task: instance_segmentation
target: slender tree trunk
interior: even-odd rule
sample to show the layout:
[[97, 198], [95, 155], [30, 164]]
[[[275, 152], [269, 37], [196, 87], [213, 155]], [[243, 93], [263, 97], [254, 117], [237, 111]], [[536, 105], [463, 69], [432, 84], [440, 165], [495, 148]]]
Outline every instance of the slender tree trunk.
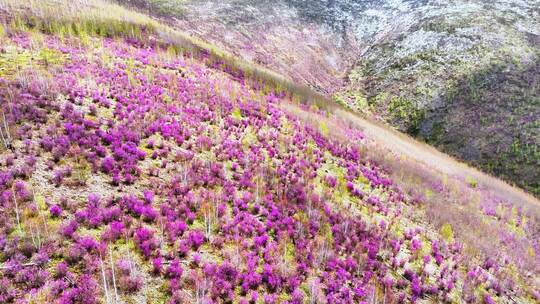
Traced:
[[106, 304], [109, 304], [110, 302], [110, 297], [107, 285], [107, 281], [106, 278], [104, 265], [103, 260], [103, 259], [100, 255], [100, 261], [101, 271], [103, 283], [104, 292], [105, 294]]
[[112, 277], [113, 285], [115, 296], [115, 304], [118, 303], [118, 295], [116, 283], [115, 273], [114, 264], [111, 247], [109, 247], [109, 255], [112, 272]]

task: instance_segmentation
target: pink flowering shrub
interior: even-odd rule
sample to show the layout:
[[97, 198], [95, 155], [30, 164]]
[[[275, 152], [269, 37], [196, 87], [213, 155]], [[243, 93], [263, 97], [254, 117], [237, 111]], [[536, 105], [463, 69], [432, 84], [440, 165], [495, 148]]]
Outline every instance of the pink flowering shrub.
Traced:
[[[76, 38], [44, 37], [44, 44], [66, 56], [65, 63], [50, 69], [55, 99], [41, 92], [32, 80], [23, 86], [14, 79], [0, 79], [1, 107], [14, 109], [6, 115], [10, 125], [18, 127], [14, 147], [0, 156], [0, 295], [0, 303], [23, 303], [33, 294], [42, 294], [53, 303], [102, 303], [119, 291], [123, 300], [139, 297], [143, 291], [154, 290], [171, 303], [193, 302], [202, 303], [366, 303], [377, 301], [389, 303], [405, 303], [425, 301], [449, 302], [456, 292], [463, 301], [497, 302], [511, 294], [522, 298], [538, 295], [535, 287], [523, 288], [509, 276], [508, 265], [514, 262], [518, 270], [527, 269], [537, 275], [540, 265], [534, 258], [540, 254], [538, 242], [530, 241], [536, 230], [522, 210], [509, 210], [503, 215], [493, 201], [482, 203], [476, 210], [498, 222], [493, 226], [512, 227], [514, 232], [494, 233], [503, 243], [528, 253], [509, 260], [506, 256], [470, 257], [455, 233], [451, 238], [428, 232], [431, 228], [415, 210], [423, 207], [422, 190], [413, 198], [391, 179], [383, 165], [366, 157], [363, 135], [345, 125], [343, 132], [352, 138], [330, 138], [283, 106], [289, 98], [282, 92], [266, 92], [239, 72], [220, 68], [203, 53], [191, 56], [166, 57], [166, 45], [153, 41], [102, 39], [94, 51], [79, 44]], [[23, 49], [28, 47], [28, 36], [8, 36], [5, 42]], [[58, 204], [39, 203], [35, 193], [45, 193], [45, 201]], [[314, 118], [331, 119], [310, 111]]]

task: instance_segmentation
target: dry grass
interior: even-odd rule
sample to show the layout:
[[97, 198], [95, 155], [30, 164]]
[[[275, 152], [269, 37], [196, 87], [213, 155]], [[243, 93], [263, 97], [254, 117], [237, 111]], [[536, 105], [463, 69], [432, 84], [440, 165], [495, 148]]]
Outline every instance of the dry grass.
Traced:
[[[499, 236], [507, 231], [504, 222], [489, 220], [480, 207], [480, 201], [504, 199], [515, 206], [523, 206], [529, 217], [539, 219], [540, 215], [534, 198], [530, 197], [531, 201], [514, 201], [514, 196], [506, 197], [493, 187], [499, 184], [486, 184], [484, 179], [479, 179], [479, 186], [474, 188], [458, 174], [448, 174], [439, 170], [438, 166], [424, 162], [419, 158], [405, 156], [387, 145], [382, 141], [375, 140], [368, 135], [368, 140], [361, 148], [361, 153], [367, 160], [376, 164], [387, 172], [396, 185], [405, 192], [415, 207], [407, 210], [412, 217], [424, 222], [437, 234], [445, 224], [450, 224], [456, 237], [463, 243], [467, 252], [470, 256], [480, 260], [486, 257], [495, 257], [505, 253], [518, 267], [531, 269], [540, 268], [540, 263], [527, 253], [531, 245], [518, 238], [505, 245]], [[348, 128], [359, 128], [356, 124], [347, 119], [339, 119], [339, 117], [326, 117], [303, 110], [293, 105], [284, 105], [287, 111], [292, 113], [314, 128], [319, 128], [321, 123], [326, 124], [330, 132], [329, 136], [346, 144], [351, 142], [344, 130]], [[540, 227], [529, 224], [528, 239], [533, 241], [535, 235], [540, 235]], [[464, 165], [448, 157], [447, 161], [455, 162], [453, 169], [459, 172]], [[427, 153], [442, 154], [429, 146]], [[514, 189], [517, 193], [515, 197], [527, 195], [518, 189]], [[411, 139], [407, 139], [411, 145], [422, 145]], [[474, 170], [480, 177], [484, 174], [467, 166], [468, 170]], [[391, 137], [386, 140], [396, 140], [397, 133], [395, 137]]]
[[399, 132], [387, 126], [344, 109], [339, 109], [334, 112], [335, 116], [353, 126], [362, 130], [373, 140], [379, 143], [398, 156], [424, 165], [431, 170], [435, 170], [435, 176], [441, 176], [445, 175], [456, 178], [465, 183], [471, 180], [475, 182], [479, 188], [484, 189], [494, 195], [514, 205], [528, 210], [533, 216], [540, 220], [540, 201], [535, 197], [516, 187], [510, 185], [503, 181], [469, 166], [439, 151], [433, 147], [418, 141], [405, 134]]
[[[326, 97], [315, 92], [304, 86], [297, 85], [285, 78], [269, 70], [236, 58], [221, 49], [162, 24], [145, 15], [125, 8], [112, 2], [101, 0], [29, 0], [24, 2], [17, 0], [0, 0], [0, 9], [13, 15], [12, 26], [23, 28], [30, 25], [49, 32], [72, 35], [93, 34], [108, 36], [139, 36], [142, 28], [148, 33], [156, 35], [167, 45], [194, 53], [201, 53], [207, 55], [211, 63], [219, 64], [221, 69], [235, 75], [242, 75], [254, 85], [269, 88], [277, 93], [283, 93], [289, 96], [291, 100], [314, 105], [318, 108], [335, 114], [346, 124], [370, 132], [374, 139], [398, 155], [408, 157], [439, 171], [434, 175], [440, 177], [441, 173], [451, 176], [457, 176], [463, 180], [471, 177], [483, 187], [516, 205], [532, 210], [535, 215], [540, 219], [540, 204], [537, 199], [504, 182], [465, 165], [431, 147], [376, 122], [361, 118], [340, 106]], [[434, 176], [430, 176], [423, 179], [433, 181]], [[391, 164], [387, 158], [380, 163]], [[22, 21], [18, 18], [28, 18]]]
[[[328, 99], [305, 87], [294, 84], [283, 77], [268, 70], [237, 59], [221, 50], [158, 23], [144, 15], [126, 10], [120, 6], [103, 1], [57, 1], [49, 0], [39, 1], [33, 0], [22, 3], [16, 0], [0, 0], [0, 9], [15, 12], [29, 19], [13, 19], [12, 27], [23, 29], [31, 22], [40, 22], [39, 26], [34, 27], [56, 34], [79, 35], [84, 32], [94, 35], [111, 36], [120, 35], [137, 36], [137, 29], [144, 28], [157, 35], [166, 43], [194, 53], [207, 53], [212, 61], [223, 63], [223, 70], [229, 70], [232, 74], [241, 73], [251, 80], [254, 85], [267, 85], [277, 92], [285, 92], [293, 100], [304, 101], [333, 113], [332, 119], [305, 111], [293, 105], [284, 105], [291, 111], [315, 128], [320, 128], [321, 121], [325, 123], [330, 137], [345, 142], [350, 142], [348, 135], [342, 132], [347, 125], [354, 129], [369, 129], [373, 135], [380, 131], [362, 152], [369, 160], [378, 164], [386, 170], [394, 181], [414, 200], [421, 202], [417, 211], [422, 214], [421, 219], [429, 223], [436, 232], [445, 224], [451, 224], [458, 238], [464, 242], [472, 257], [497, 255], [502, 251], [510, 252], [514, 249], [516, 258], [523, 258], [520, 264], [527, 264], [537, 268], [534, 260], [529, 260], [524, 252], [526, 247], [507, 248], [492, 237], [498, 234], [498, 226], [483, 222], [477, 205], [478, 195], [482, 195], [479, 189], [472, 189], [467, 185], [466, 178], [472, 176], [485, 191], [499, 196], [518, 206], [524, 206], [538, 219], [540, 215], [540, 205], [536, 199], [501, 181], [462, 164], [426, 145], [418, 142], [407, 136], [392, 130], [387, 127], [361, 118], [345, 110]], [[59, 4], [66, 4], [66, 9], [57, 17]], [[81, 179], [85, 184], [87, 179], [81, 170]], [[29, 18], [36, 15], [38, 19]]]
[[83, 20], [114, 20], [147, 26], [158, 26], [159, 23], [147, 16], [127, 9], [117, 4], [102, 0], [26, 0], [22, 1], [18, 0], [0, 0], [0, 9], [15, 14], [30, 16], [45, 20], [51, 18], [60, 19]]
[[[221, 49], [162, 24], [145, 15], [104, 0], [31, 0], [23, 2], [16, 0], [0, 0], [0, 9], [13, 14], [12, 26], [23, 29], [29, 25], [54, 34], [68, 35], [135, 36], [141, 35], [141, 29], [159, 37], [167, 45], [189, 52], [208, 56], [211, 63], [219, 64], [221, 69], [235, 75], [241, 75], [248, 79], [255, 86], [268, 87], [277, 93], [283, 93], [289, 96], [291, 100], [310, 104], [334, 114], [346, 125], [373, 132], [375, 141], [382, 143], [382, 147], [371, 146], [365, 152], [370, 158], [393, 172], [393, 178], [398, 179], [406, 190], [417, 196], [426, 196], [418, 191], [420, 183], [424, 189], [442, 183], [443, 175], [454, 176], [463, 181], [471, 176], [481, 186], [518, 206], [524, 206], [540, 219], [540, 203], [533, 197], [497, 179], [465, 165], [425, 144], [420, 143], [407, 136], [378, 123], [361, 118], [321, 95], [304, 86], [297, 85], [285, 78], [269, 70], [236, 58]], [[346, 140], [348, 135], [339, 134], [340, 127], [329, 119], [327, 123], [332, 136]], [[313, 120], [313, 114], [304, 115], [304, 119]], [[455, 200], [463, 202], [462, 197], [458, 196]], [[438, 197], [434, 204], [440, 202], [442, 198]], [[457, 190], [462, 189], [463, 185], [457, 185]], [[319, 120], [310, 122], [318, 124]], [[444, 201], [452, 199], [447, 197]]]
[[95, 35], [109, 37], [121, 36], [141, 39], [144, 34], [155, 35], [165, 44], [183, 52], [187, 52], [197, 55], [207, 56], [210, 64], [218, 67], [231, 75], [243, 77], [255, 86], [277, 94], [284, 94], [297, 102], [314, 104], [323, 109], [333, 109], [336, 105], [333, 101], [305, 86], [296, 84], [284, 77], [272, 71], [258, 65], [238, 59], [230, 53], [194, 37], [185, 34], [155, 20], [144, 14], [130, 10], [112, 2], [101, 0], [76, 0], [72, 1], [62, 0], [31, 0], [23, 2], [16, 0], [0, 0], [0, 10], [9, 12], [11, 21], [9, 28], [19, 30], [38, 29], [47, 33], [63, 36], [78, 36]]

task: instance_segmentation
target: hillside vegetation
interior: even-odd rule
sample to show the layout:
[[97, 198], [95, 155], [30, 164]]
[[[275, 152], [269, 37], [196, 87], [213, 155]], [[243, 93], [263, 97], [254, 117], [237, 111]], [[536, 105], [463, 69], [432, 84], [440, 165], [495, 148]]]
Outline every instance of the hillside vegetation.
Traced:
[[540, 302], [539, 202], [517, 200], [501, 195], [481, 180], [446, 173], [386, 149], [344, 117], [343, 109], [325, 103], [325, 98], [268, 70], [237, 60], [217, 48], [175, 30], [147, 16], [106, 1], [34, 1], [0, 0], [0, 209], [0, 303], [457, 303]]
[[[375, 117], [468, 163], [517, 185], [535, 195], [540, 196], [540, 118], [538, 64], [540, 57], [540, 4], [539, 0], [451, 1], [424, 0], [353, 1], [349, 0], [319, 1], [289, 0], [269, 1], [236, 0], [206, 1], [185, 1], [181, 5], [183, 11], [159, 15], [162, 19], [194, 36], [208, 40], [249, 61], [264, 65], [302, 84], [307, 85], [355, 111]], [[121, 4], [134, 2], [119, 0]]]

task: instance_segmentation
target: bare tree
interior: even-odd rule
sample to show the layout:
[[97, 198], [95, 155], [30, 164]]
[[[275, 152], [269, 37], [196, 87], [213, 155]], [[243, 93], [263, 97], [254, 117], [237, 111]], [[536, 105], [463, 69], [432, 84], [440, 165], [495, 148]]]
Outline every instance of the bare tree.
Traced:
[[5, 113], [2, 109], [2, 122], [0, 125], [0, 138], [2, 142], [6, 149], [11, 149], [12, 147], [12, 143], [13, 139], [12, 139], [9, 127], [6, 118]]
[[113, 248], [109, 247], [109, 255], [111, 267], [112, 273], [112, 279], [114, 291], [115, 299], [115, 304], [118, 303], [119, 299], [118, 298], [118, 294], [116, 282], [114, 263], [113, 258], [112, 249]]
[[108, 304], [112, 301], [110, 301], [110, 296], [109, 294], [107, 281], [106, 277], [104, 264], [103, 259], [103, 258], [100, 254], [100, 262], [102, 279], [103, 283], [103, 287], [104, 291], [106, 304]]

